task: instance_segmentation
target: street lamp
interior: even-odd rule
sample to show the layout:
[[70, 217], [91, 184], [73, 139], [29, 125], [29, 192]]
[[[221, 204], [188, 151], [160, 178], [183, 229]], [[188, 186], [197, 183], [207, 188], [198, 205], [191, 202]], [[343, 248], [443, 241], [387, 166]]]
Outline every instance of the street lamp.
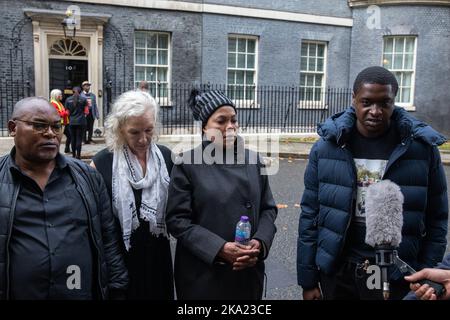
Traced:
[[66, 14], [66, 16], [61, 23], [63, 28], [64, 33], [64, 37], [67, 38], [67, 29], [72, 29], [72, 35], [68, 37], [73, 38], [74, 38], [76, 33], [76, 20], [74, 16], [74, 12], [72, 10], [68, 9], [65, 14]]

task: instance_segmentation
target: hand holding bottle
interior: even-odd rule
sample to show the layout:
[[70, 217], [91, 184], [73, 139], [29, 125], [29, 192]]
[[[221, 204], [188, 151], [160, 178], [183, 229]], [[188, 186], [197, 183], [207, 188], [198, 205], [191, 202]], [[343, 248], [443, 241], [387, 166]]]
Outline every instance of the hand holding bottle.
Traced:
[[[252, 257], [256, 257], [259, 253], [259, 248], [255, 248], [250, 245], [243, 245], [236, 242], [226, 242], [218, 254], [219, 257], [233, 266], [234, 270], [234, 264], [238, 258], [247, 256]], [[246, 261], [246, 259], [243, 260]]]
[[257, 262], [261, 247], [261, 243], [257, 240], [255, 239], [251, 239], [248, 243], [248, 247], [250, 247], [250, 251], [245, 255], [238, 257], [234, 263], [233, 264], [233, 270], [237, 271], [240, 270], [251, 267], [255, 266]]

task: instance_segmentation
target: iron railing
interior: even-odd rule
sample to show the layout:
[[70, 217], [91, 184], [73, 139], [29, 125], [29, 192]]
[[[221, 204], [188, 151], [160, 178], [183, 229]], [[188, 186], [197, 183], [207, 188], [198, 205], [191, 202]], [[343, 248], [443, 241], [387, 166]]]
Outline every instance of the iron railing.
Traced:
[[[286, 132], [293, 133], [308, 133], [315, 132], [317, 125], [333, 114], [343, 110], [351, 104], [351, 88], [326, 88], [319, 94], [311, 92], [304, 88], [293, 86], [254, 86], [252, 99], [236, 99], [237, 113], [241, 131], [247, 133], [282, 133]], [[230, 96], [240, 97], [245, 95], [240, 93], [241, 88], [217, 84], [205, 84], [197, 85], [185, 83], [174, 83], [169, 86], [150, 85], [150, 92], [155, 98], [160, 106], [160, 122], [162, 126], [162, 134], [169, 134], [182, 133], [186, 134], [198, 132], [198, 125], [194, 122], [188, 102], [193, 87], [203, 90], [220, 90]], [[107, 86], [104, 110], [104, 114], [108, 113], [115, 99], [122, 93], [128, 90], [135, 90], [133, 84], [124, 85], [120, 83], [113, 85]]]
[[12, 113], [14, 104], [23, 98], [31, 96], [31, 86], [29, 81], [15, 80], [6, 79], [2, 78], [4, 79], [0, 79], [0, 136], [8, 136], [7, 123], [10, 118]]
[[[303, 88], [292, 86], [258, 86], [253, 88], [253, 99], [242, 100], [236, 99], [237, 113], [241, 132], [246, 133], [311, 133], [316, 131], [317, 125], [333, 114], [343, 110], [351, 104], [351, 88], [327, 88], [313, 97]], [[224, 85], [209, 84], [197, 85], [185, 83], [174, 83], [163, 88], [156, 85], [150, 88], [150, 93], [154, 96], [160, 107], [159, 121], [161, 125], [161, 134], [187, 134], [198, 133], [200, 129], [198, 123], [194, 122], [188, 103], [191, 91], [195, 87], [202, 90], [219, 90], [229, 94], [232, 89], [234, 97], [240, 97], [239, 88], [235, 87], [231, 88]], [[11, 115], [14, 104], [19, 100], [32, 94], [29, 82], [24, 83], [19, 80], [15, 81], [0, 79], [0, 136], [7, 136], [7, 122]], [[103, 110], [103, 114], [107, 115], [117, 97], [122, 93], [128, 90], [135, 90], [133, 84], [123, 85], [123, 83], [107, 83], [105, 87], [105, 96]]]

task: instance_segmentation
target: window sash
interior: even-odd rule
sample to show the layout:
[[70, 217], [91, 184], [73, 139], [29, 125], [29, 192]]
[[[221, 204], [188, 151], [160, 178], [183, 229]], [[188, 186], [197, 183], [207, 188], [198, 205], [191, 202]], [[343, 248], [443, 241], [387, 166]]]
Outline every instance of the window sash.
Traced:
[[[313, 41], [302, 41], [301, 46], [300, 59], [300, 101], [304, 101], [318, 103], [324, 101], [326, 67], [326, 49], [327, 44], [323, 42]], [[320, 76], [320, 83], [317, 85], [317, 80]]]
[[141, 80], [148, 81], [150, 93], [156, 98], [167, 98], [169, 94], [170, 56], [170, 34], [163, 32], [141, 31], [136, 31], [134, 37], [135, 37], [134, 62], [134, 82], [137, 87]]
[[[256, 92], [257, 70], [257, 38], [242, 36], [232, 35], [228, 37], [227, 62], [227, 93], [230, 98], [235, 101], [238, 107], [256, 106]], [[248, 101], [254, 101], [249, 104]]]
[[395, 102], [401, 105], [412, 106], [413, 102], [414, 92], [415, 64], [416, 56], [416, 37], [406, 36], [390, 36], [384, 38], [383, 49], [383, 59], [382, 64], [395, 75], [399, 85], [399, 90], [396, 97]]

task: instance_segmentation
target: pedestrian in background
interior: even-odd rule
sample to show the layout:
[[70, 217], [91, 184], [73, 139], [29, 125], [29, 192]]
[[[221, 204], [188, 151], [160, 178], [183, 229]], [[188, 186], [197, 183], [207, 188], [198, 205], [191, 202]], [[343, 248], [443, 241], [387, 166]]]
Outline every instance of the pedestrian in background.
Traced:
[[62, 102], [63, 95], [62, 94], [61, 90], [57, 89], [55, 89], [51, 91], [50, 95], [51, 99], [50, 102], [55, 108], [58, 112], [61, 117], [61, 122], [64, 127], [64, 134], [66, 137], [65, 148], [64, 152], [66, 153], [70, 153], [71, 136], [70, 132], [69, 123], [70, 122], [69, 117], [69, 112], [64, 106]]
[[142, 80], [141, 82], [140, 80], [137, 90], [140, 91], [141, 91], [149, 93], [149, 83], [146, 81]]
[[82, 84], [82, 91], [81, 96], [87, 100], [88, 108], [88, 112], [86, 118], [86, 126], [85, 131], [83, 134], [83, 142], [89, 144], [93, 142], [92, 137], [94, 124], [96, 119], [99, 119], [99, 114], [97, 106], [97, 102], [96, 95], [90, 91], [91, 87], [91, 83], [88, 81], [84, 81]]
[[80, 95], [81, 89], [80, 87], [73, 87], [73, 95], [67, 98], [65, 104], [66, 109], [68, 109], [70, 113], [69, 119], [70, 123], [71, 140], [72, 148], [72, 154], [74, 158], [81, 159], [81, 155], [82, 143], [84, 128], [86, 125], [87, 107], [88, 109], [87, 100]]

